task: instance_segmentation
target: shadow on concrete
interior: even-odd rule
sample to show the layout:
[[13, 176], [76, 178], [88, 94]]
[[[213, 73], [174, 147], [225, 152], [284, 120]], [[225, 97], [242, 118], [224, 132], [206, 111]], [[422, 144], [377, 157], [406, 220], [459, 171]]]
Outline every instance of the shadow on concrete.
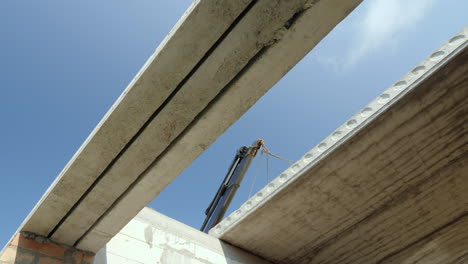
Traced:
[[105, 246], [97, 252], [94, 258], [94, 260], [93, 264], [107, 264], [107, 253], [106, 246]]

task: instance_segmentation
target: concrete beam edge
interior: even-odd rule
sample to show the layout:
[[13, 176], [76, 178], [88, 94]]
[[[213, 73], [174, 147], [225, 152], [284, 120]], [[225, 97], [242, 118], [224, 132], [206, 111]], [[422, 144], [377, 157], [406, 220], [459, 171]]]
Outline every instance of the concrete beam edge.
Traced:
[[[216, 96], [233, 78], [263, 46], [263, 42], [271, 42], [289, 19], [293, 16], [295, 11], [303, 6], [306, 0], [296, 0], [294, 1], [282, 2], [258, 1], [232, 29], [213, 51], [210, 55], [157, 116], [107, 172], [101, 181], [96, 184], [92, 190], [80, 203], [54, 233], [52, 238], [64, 243], [73, 244], [80, 239], [99, 218], [103, 214], [112, 207], [113, 202], [117, 200], [126, 190], [160, 155], [164, 155], [164, 151], [190, 123], [195, 122], [203, 110]], [[272, 11], [274, 15], [269, 14], [268, 10]], [[262, 31], [261, 38], [257, 34]], [[233, 58], [230, 54], [238, 56]], [[166, 138], [168, 132], [170, 136]]]
[[[92, 186], [105, 170], [124, 149], [125, 145], [129, 143], [153, 112], [172, 90], [154, 89], [154, 82], [155, 76], [147, 69], [163, 68], [159, 65], [171, 64], [174, 59], [174, 53], [182, 53], [176, 50], [181, 47], [188, 47], [190, 58], [181, 57], [185, 66], [180, 69], [182, 64], [178, 62], [177, 74], [171, 77], [171, 84], [167, 87], [175, 88], [178, 82], [182, 80], [207, 52], [226, 29], [251, 0], [244, 0], [236, 2], [226, 2], [213, 8], [212, 2], [220, 3], [218, 0], [206, 0], [204, 1], [194, 1], [161, 43], [96, 127], [91, 133], [35, 206], [21, 226], [20, 230], [28, 231], [47, 236], [54, 232], [54, 228], [64, 219], [66, 215]], [[206, 38], [197, 45], [187, 44], [186, 36], [193, 37], [194, 34], [202, 34]], [[197, 26], [197, 24], [206, 20], [207, 16], [216, 19], [216, 27], [207, 23], [204, 27]], [[69, 187], [77, 177], [82, 183], [68, 193], [64, 186]], [[158, 85], [162, 84], [168, 73], [156, 75]], [[137, 98], [143, 96], [152, 99], [150, 104], [144, 104]], [[123, 132], [113, 133], [113, 128], [118, 127], [131, 127]], [[200, 30], [209, 27], [213, 29], [209, 34], [204, 30]], [[138, 120], [134, 122], [127, 123], [129, 120]], [[108, 135], [117, 138], [112, 140]], [[140, 118], [134, 118], [136, 114]], [[226, 14], [226, 10], [231, 11]], [[143, 85], [146, 80], [147, 85]]]
[[77, 158], [95, 135], [99, 129], [107, 120], [112, 113], [114, 109], [118, 106], [125, 97], [128, 92], [133, 86], [138, 79], [149, 66], [154, 59], [161, 50], [166, 44], [174, 32], [178, 29], [185, 19], [191, 12], [200, 0], [194, 0], [190, 6], [176, 23], [160, 44], [156, 49], [154, 53], [149, 57], [145, 63], [111, 107], [88, 136], [62, 170], [38, 201], [17, 230], [13, 235], [12, 240], [16, 233], [20, 232], [25, 225], [30, 219], [34, 214], [39, 206], [41, 205], [63, 176], [70, 166], [70, 165], [74, 163]]
[[[271, 44], [262, 55], [257, 58], [243, 75], [212, 105], [204, 118], [198, 121], [197, 126], [193, 127], [188, 134], [184, 135], [176, 146], [166, 154], [164, 158], [148, 171], [147, 175], [112, 209], [106, 217], [92, 229], [90, 233], [76, 246], [80, 248], [92, 251], [103, 246], [124, 224], [123, 222], [129, 221], [130, 215], [135, 216], [138, 212], [133, 208], [136, 202], [143, 206], [150, 202], [162, 189], [161, 184], [165, 186], [172, 180], [162, 183], [156, 174], [162, 174], [168, 177], [175, 177], [184, 169], [180, 167], [180, 159], [176, 158], [181, 153], [190, 153], [197, 156], [217, 138], [206, 137], [205, 129], [215, 129], [220, 135], [236, 120], [283, 76], [347, 15], [361, 2], [360, 0], [348, 1], [343, 5], [340, 0], [319, 2], [315, 5], [305, 6], [305, 10], [279, 40]], [[202, 143], [206, 146], [199, 150], [200, 146], [193, 144], [194, 140]], [[226, 105], [229, 105], [240, 111], [227, 111]], [[246, 95], [255, 97], [248, 100], [238, 100]], [[278, 67], [277, 61], [283, 61], [282, 67]], [[170, 159], [179, 160], [175, 165]], [[290, 47], [294, 47], [294, 52], [288, 51]], [[320, 19], [329, 19], [319, 24]], [[250, 89], [254, 84], [257, 90]], [[259, 78], [266, 80], [259, 83]], [[330, 10], [334, 13], [326, 15]], [[181, 165], [185, 168], [189, 164]], [[141, 193], [147, 194], [142, 197]]]
[[113, 111], [120, 103], [126, 95], [128, 91], [135, 83], [138, 79], [148, 67], [156, 56], [166, 44], [174, 32], [178, 29], [185, 19], [192, 11], [194, 8], [201, 0], [194, 0], [188, 8], [170, 31], [147, 60], [122, 93], [113, 104], [96, 126], [81, 145], [59, 174], [41, 197], [36, 203], [30, 212], [23, 221], [18, 228], [12, 235], [10, 239], [4, 247], [0, 251], [1, 256], [7, 246], [14, 238], [17, 233], [20, 233], [25, 225], [30, 219], [37, 209], [42, 203], [57, 184], [68, 169], [72, 163], [74, 163], [77, 158], [99, 129], [106, 121]]
[[468, 25], [435, 51], [427, 58], [420, 63], [409, 72], [391, 86], [385, 90], [382, 94], [372, 101], [359, 112], [353, 116], [311, 150], [249, 199], [238, 209], [233, 212], [208, 232], [211, 235], [220, 238], [233, 227], [238, 224], [257, 208], [261, 207], [266, 202], [286, 186], [298, 178], [321, 160], [330, 154], [335, 149], [365, 127], [374, 119], [395, 103], [406, 94], [430, 76], [435, 71], [468, 46]]

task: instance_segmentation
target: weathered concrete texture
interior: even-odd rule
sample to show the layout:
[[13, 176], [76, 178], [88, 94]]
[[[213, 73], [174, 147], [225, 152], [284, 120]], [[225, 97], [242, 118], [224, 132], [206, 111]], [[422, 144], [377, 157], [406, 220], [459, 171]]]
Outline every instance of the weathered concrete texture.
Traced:
[[93, 263], [94, 255], [87, 253], [65, 246], [54, 243], [44, 237], [26, 233], [18, 233], [3, 250], [0, 254], [0, 263], [3, 264], [77, 264], [89, 264]]
[[[195, 1], [186, 12], [129, 85], [67, 165], [36, 206], [26, 221], [23, 230], [29, 231], [48, 236], [57, 225], [101, 174], [103, 174], [113, 161], [125, 148], [146, 122], [161, 107], [171, 94], [193, 69], [251, 1], [247, 0], [236, 1], [210, 0]], [[71, 243], [75, 242], [59, 235], [55, 238]], [[95, 211], [90, 209], [87, 213], [94, 215]], [[108, 197], [102, 197], [103, 201]]]
[[384, 264], [410, 264], [414, 263], [435, 264], [461, 264], [468, 263], [468, 213], [465, 213], [451, 222], [439, 228], [429, 235], [411, 244], [403, 250], [398, 251], [388, 256], [379, 263]]
[[230, 1], [202, 0], [194, 3], [98, 126], [43, 197], [26, 221], [21, 230], [47, 235], [57, 241], [95, 252], [101, 247], [234, 122], [358, 4], [360, 0], [346, 1], [342, 0], [322, 1], [299, 0], [283, 1], [278, 0]]
[[468, 61], [467, 37], [468, 27], [461, 32], [386, 91], [263, 189], [209, 232], [232, 244], [277, 263], [464, 263], [467, 255], [466, 248], [455, 243], [466, 243], [468, 196]]
[[[56, 240], [68, 244], [73, 244], [81, 238], [85, 233], [112, 205], [147, 168], [161, 155], [186, 127], [199, 118], [199, 114], [219, 93], [245, 66], [261, 49], [274, 39], [277, 33], [297, 11], [302, 8], [307, 0], [274, 1], [268, 0], [259, 0], [229, 33], [203, 63], [155, 117], [124, 153], [110, 168], [103, 177], [75, 208], [51, 237]], [[212, 131], [205, 131], [207, 135]]]
[[236, 263], [249, 264], [267, 264], [268, 262], [252, 255], [232, 246], [228, 245], [213, 237], [158, 213], [151, 209], [145, 208], [131, 221], [101, 250], [96, 255], [94, 264], [128, 264], [145, 263], [152, 264], [159, 263], [163, 264], [176, 263], [206, 264], [210, 263], [217, 264], [232, 264]]
[[[340, 21], [361, 1], [349, 1], [333, 0], [331, 1], [320, 1], [314, 5], [306, 4], [301, 12], [294, 16], [295, 21], [289, 20], [288, 24], [275, 34], [275, 41], [262, 49], [240, 74], [227, 86], [220, 93], [203, 111], [201, 116], [186, 129], [166, 151], [163, 155], [156, 160], [141, 176], [136, 184], [123, 195], [121, 200], [112, 207], [107, 213], [78, 244], [79, 248], [91, 250], [101, 247], [129, 221], [143, 206], [147, 204], [176, 177], [221, 134], [246, 111], [305, 55]], [[277, 5], [275, 0], [267, 3], [259, 2], [257, 8]], [[258, 22], [247, 22], [248, 26], [254, 25]], [[249, 16], [249, 21], [257, 21], [253, 17]], [[276, 13], [271, 10], [265, 13]], [[244, 27], [241, 21], [238, 25]]]

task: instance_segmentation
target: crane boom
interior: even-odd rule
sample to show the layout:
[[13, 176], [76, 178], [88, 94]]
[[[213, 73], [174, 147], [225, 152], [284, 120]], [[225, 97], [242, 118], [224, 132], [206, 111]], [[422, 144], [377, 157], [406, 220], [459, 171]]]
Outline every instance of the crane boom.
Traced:
[[264, 145], [264, 140], [258, 139], [250, 147], [242, 146], [237, 152], [229, 168], [227, 173], [213, 199], [208, 207], [205, 211], [206, 217], [200, 230], [206, 233], [213, 227], [221, 221], [229, 206], [253, 159], [256, 155], [259, 149]]

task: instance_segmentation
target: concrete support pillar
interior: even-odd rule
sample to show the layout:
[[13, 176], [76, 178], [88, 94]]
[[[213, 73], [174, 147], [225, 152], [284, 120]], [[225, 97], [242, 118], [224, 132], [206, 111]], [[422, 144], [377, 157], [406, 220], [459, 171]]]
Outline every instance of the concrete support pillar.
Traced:
[[0, 264], [61, 264], [65, 263], [70, 264], [92, 264], [94, 258], [93, 254], [81, 251], [74, 248], [55, 243], [44, 237], [35, 235], [35, 234], [24, 232], [17, 233], [17, 234], [4, 249], [0, 254]]

